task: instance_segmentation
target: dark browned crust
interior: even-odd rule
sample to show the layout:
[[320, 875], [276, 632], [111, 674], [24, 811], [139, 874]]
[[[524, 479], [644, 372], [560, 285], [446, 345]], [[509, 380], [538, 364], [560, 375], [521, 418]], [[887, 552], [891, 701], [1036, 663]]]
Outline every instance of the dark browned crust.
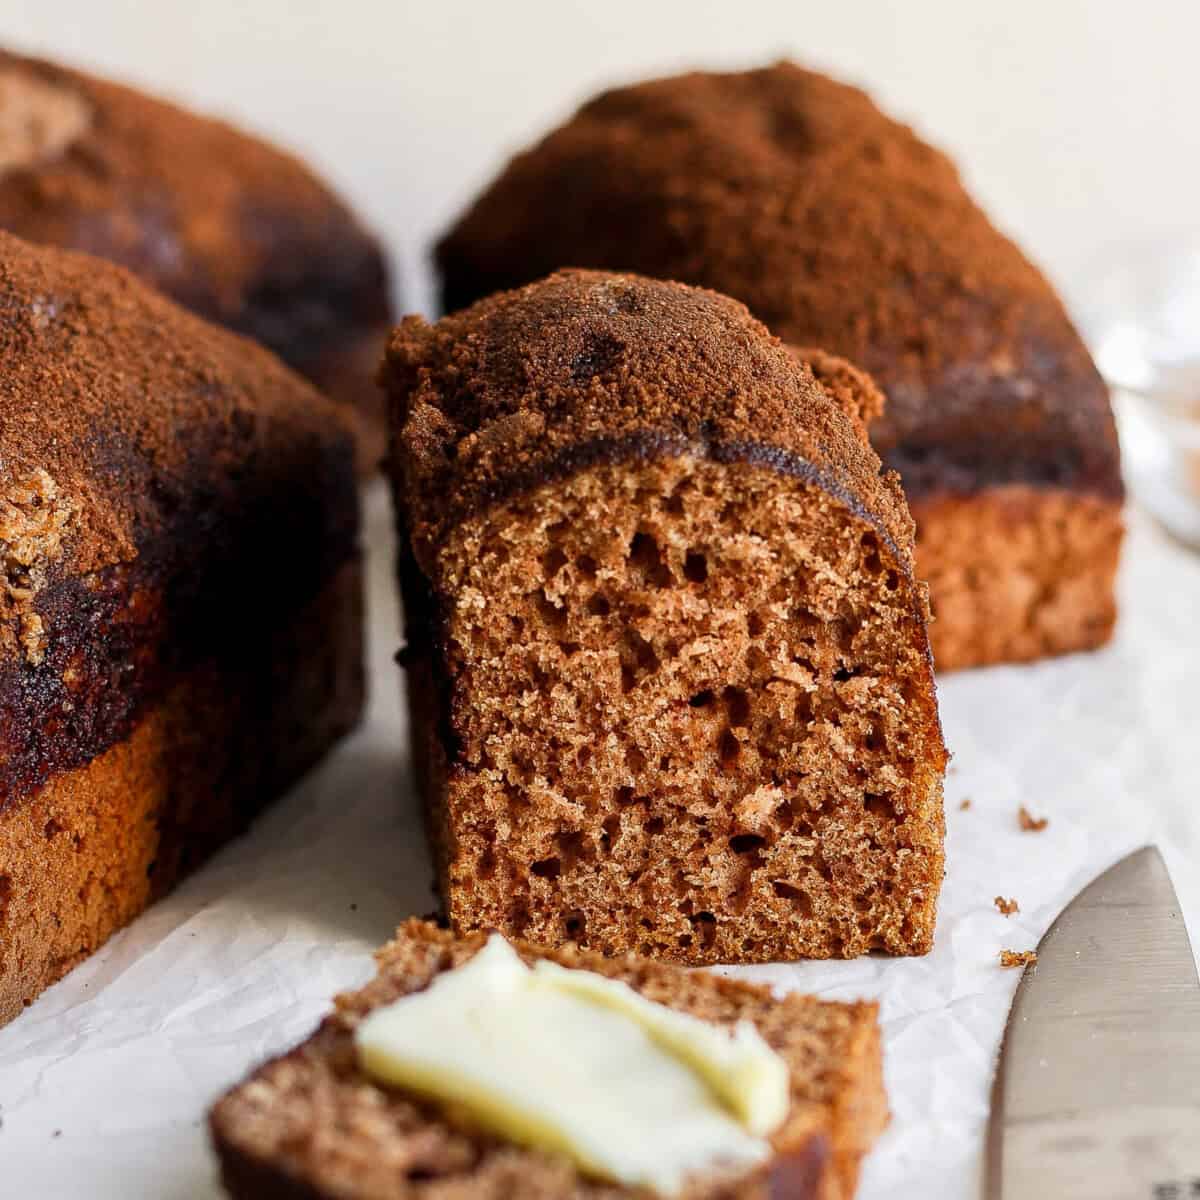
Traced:
[[814, 481], [868, 514], [902, 559], [912, 560], [912, 521], [895, 481], [879, 474], [879, 462], [837, 400], [737, 302], [711, 292], [627, 275], [564, 270], [535, 285], [494, 296], [431, 327], [419, 317], [406, 317], [390, 343], [382, 377], [390, 397], [394, 479], [417, 559], [428, 573], [444, 532], [509, 495], [597, 463], [695, 450], [714, 458], [765, 465]]
[[34, 242], [90, 252], [128, 267], [192, 311], [262, 342], [300, 372], [316, 379], [323, 359], [391, 319], [387, 271], [381, 247], [333, 193], [296, 159], [221, 122], [204, 118], [129, 88], [51, 63], [0, 51], [0, 70], [19, 70], [83, 96], [93, 115], [89, 127], [60, 155], [0, 174], [0, 227]]
[[225, 1191], [235, 1200], [340, 1200], [331, 1193], [296, 1178], [269, 1161], [265, 1161], [233, 1143], [220, 1138], [214, 1128], [220, 1162], [220, 1181]]
[[786, 342], [824, 347], [866, 368], [888, 395], [888, 411], [872, 426], [872, 438], [886, 465], [900, 471], [910, 499], [936, 492], [966, 494], [1009, 481], [1072, 489], [1118, 500], [1123, 494], [1114, 426], [1105, 388], [1052, 288], [1011, 242], [996, 231], [967, 194], [951, 161], [879, 111], [864, 93], [787, 62], [766, 69], [736, 74], [691, 74], [613, 90], [597, 97], [535, 147], [514, 159], [436, 248], [446, 310], [454, 310], [492, 292], [524, 283], [563, 265], [626, 270], [703, 285], [736, 296]]
[[32, 247], [0, 234], [0, 349], [6, 365], [0, 391], [0, 808], [34, 790], [55, 772], [75, 768], [126, 736], [143, 710], [176, 676], [230, 643], [252, 648], [266, 622], [285, 622], [313, 598], [337, 569], [355, 557], [358, 521], [351, 432], [335, 409], [262, 350], [185, 314], [117, 268], [80, 255]]
[[[294, 1176], [272, 1161], [263, 1160], [224, 1136], [214, 1124], [211, 1131], [219, 1154], [221, 1185], [233, 1200], [343, 1200], [338, 1195]], [[828, 1138], [823, 1135], [814, 1135], [798, 1152], [778, 1156], [771, 1167], [762, 1200], [824, 1200], [829, 1194], [825, 1187], [828, 1176], [830, 1150]], [[845, 1200], [853, 1193], [843, 1193]]]
[[330, 749], [358, 721], [363, 697], [361, 570], [357, 560], [345, 563], [310, 601], [284, 616], [260, 611], [244, 614], [243, 626], [199, 663], [170, 672], [158, 697], [146, 697], [127, 735], [77, 768], [56, 771], [40, 789], [0, 813], [0, 1024], [9, 1018], [228, 841]]
[[[363, 1080], [353, 1058], [353, 1027], [368, 1011], [427, 985], [436, 974], [462, 964], [483, 944], [485, 934], [462, 937], [410, 919], [377, 955], [379, 974], [362, 989], [337, 997], [335, 1010], [303, 1044], [265, 1063], [218, 1101], [209, 1114], [209, 1129], [220, 1164], [222, 1184], [235, 1200], [263, 1197], [286, 1200], [348, 1200], [363, 1193], [345, 1177], [337, 1187], [322, 1179], [322, 1159], [362, 1133], [374, 1142], [387, 1126], [390, 1104], [410, 1105], [430, 1129], [449, 1128], [457, 1140], [471, 1146], [476, 1163], [504, 1146], [493, 1137], [448, 1122], [436, 1106], [384, 1088], [384, 1108], [373, 1105], [368, 1095], [379, 1089]], [[554, 949], [516, 941], [516, 948], [528, 962], [540, 958], [622, 979], [652, 999], [717, 1022], [751, 1019], [792, 1069], [793, 1110], [774, 1138], [777, 1154], [767, 1167], [736, 1180], [694, 1180], [685, 1190], [687, 1200], [851, 1200], [861, 1161], [887, 1120], [874, 1005], [833, 1003], [794, 994], [778, 1001], [762, 986], [649, 962], [632, 954], [612, 959], [568, 945]], [[303, 1075], [317, 1064], [329, 1069], [337, 1100], [327, 1091], [314, 1116], [320, 1128], [293, 1129], [286, 1140], [288, 1152], [273, 1151], [260, 1141], [261, 1129], [247, 1128], [242, 1119], [250, 1112], [290, 1126], [290, 1119], [251, 1090], [268, 1088], [280, 1070]], [[542, 1152], [509, 1148], [511, 1175], [525, 1182], [528, 1196], [600, 1200], [645, 1193], [583, 1177]], [[439, 1170], [417, 1158], [403, 1183], [393, 1183], [396, 1193], [414, 1198], [432, 1189], [452, 1200], [473, 1195], [470, 1163]], [[351, 1114], [361, 1101], [365, 1128], [357, 1128]], [[380, 1194], [378, 1177], [369, 1194]]]

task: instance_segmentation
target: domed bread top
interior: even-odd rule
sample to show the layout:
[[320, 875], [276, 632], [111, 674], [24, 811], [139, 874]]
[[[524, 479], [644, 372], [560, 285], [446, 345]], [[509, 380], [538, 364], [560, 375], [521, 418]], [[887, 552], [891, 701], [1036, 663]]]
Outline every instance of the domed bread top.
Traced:
[[858, 417], [848, 420], [844, 405], [854, 385], [870, 396], [870, 383], [846, 365], [831, 373], [830, 358], [819, 358], [820, 369], [834, 379], [831, 392], [738, 302], [710, 291], [628, 275], [568, 270], [516, 291], [495, 295], [434, 325], [411, 315], [395, 330], [383, 374], [392, 398], [392, 424], [404, 470], [401, 488], [415, 551], [427, 555], [460, 518], [509, 494], [596, 463], [687, 451], [725, 462], [747, 461], [813, 479], [881, 528], [907, 562], [912, 560], [912, 523], [894, 478], [882, 477]]
[[739, 298], [785, 342], [825, 347], [867, 370], [889, 397], [887, 412], [872, 427], [872, 441], [887, 464], [901, 471], [910, 500], [924, 491], [972, 491], [995, 482], [1046, 483], [1120, 497], [1117, 445], [1105, 388], [1052, 288], [1012, 242], [997, 232], [964, 189], [951, 162], [903, 125], [886, 117], [863, 92], [787, 63], [737, 74], [692, 73], [605, 92], [508, 167], [437, 247], [446, 308], [453, 309], [500, 288], [513, 287], [564, 264], [625, 270], [712, 287]]
[[378, 246], [341, 201], [297, 159], [219, 121], [205, 118], [123, 86], [51, 63], [0, 51], [0, 227], [36, 243], [86, 251], [126, 266], [193, 311], [263, 342], [296, 368], [307, 371], [334, 345], [390, 320], [386, 269]]
[[[348, 425], [338, 410], [258, 346], [191, 316], [120, 268], [85, 255], [35, 246], [0, 232], [0, 520], [0, 547], [9, 590], [29, 585], [30, 577], [78, 575], [147, 557], [160, 567], [200, 566], [207, 546], [222, 544], [231, 536], [220, 520], [268, 496], [273, 483], [304, 464], [310, 474], [314, 511], [322, 495], [341, 496], [340, 482], [351, 440]], [[318, 527], [340, 531], [341, 543], [353, 543], [356, 518], [343, 501], [325, 510]]]

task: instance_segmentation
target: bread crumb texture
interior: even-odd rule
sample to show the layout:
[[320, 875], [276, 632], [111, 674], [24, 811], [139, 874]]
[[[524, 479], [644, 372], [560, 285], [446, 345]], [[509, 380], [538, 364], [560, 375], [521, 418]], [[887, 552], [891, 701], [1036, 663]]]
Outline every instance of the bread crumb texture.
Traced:
[[409, 538], [405, 587], [410, 626], [410, 698], [446, 907], [453, 925], [694, 963], [928, 951], [942, 874], [942, 743], [924, 628], [925, 592], [913, 579], [908, 516], [855, 419], [738, 304], [696, 289], [598, 273], [567, 273], [430, 327], [412, 319], [393, 340], [390, 364], [398, 494]]
[[1020, 830], [1024, 832], [1041, 832], [1049, 825], [1049, 819], [1044, 817], [1036, 818], [1022, 805], [1018, 810], [1018, 822]]
[[1004, 968], [1016, 968], [1036, 964], [1038, 956], [1036, 951], [1014, 951], [1010, 949], [1000, 950], [999, 957], [1000, 965]]

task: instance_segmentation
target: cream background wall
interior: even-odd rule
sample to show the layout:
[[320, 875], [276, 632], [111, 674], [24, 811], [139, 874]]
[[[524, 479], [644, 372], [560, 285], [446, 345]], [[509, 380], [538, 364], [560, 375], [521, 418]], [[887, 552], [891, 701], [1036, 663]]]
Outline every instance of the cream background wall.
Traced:
[[238, 121], [301, 152], [333, 178], [386, 237], [399, 265], [405, 306], [429, 307], [425, 252], [431, 240], [509, 153], [605, 84], [691, 64], [742, 65], [790, 54], [859, 82], [959, 158], [966, 176], [994, 215], [1072, 292], [1085, 285], [1088, 264], [1112, 245], [1171, 235], [1195, 223], [1200, 190], [1200, 4], [1192, 0], [1008, 0], [1003, 5], [969, 0], [519, 0], [194, 0], [1, 0], [0, 38], [19, 47], [65, 58], [139, 83]]

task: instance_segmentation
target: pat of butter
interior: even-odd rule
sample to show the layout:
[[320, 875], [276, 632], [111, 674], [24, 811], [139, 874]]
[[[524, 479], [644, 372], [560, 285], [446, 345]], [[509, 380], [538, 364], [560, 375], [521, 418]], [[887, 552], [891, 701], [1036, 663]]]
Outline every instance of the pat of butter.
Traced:
[[647, 1000], [622, 982], [540, 961], [529, 969], [504, 939], [495, 934], [465, 965], [436, 977], [429, 987], [368, 1014], [354, 1034], [360, 1064], [369, 1075], [464, 1110], [482, 1127], [516, 1143], [566, 1154], [587, 1174], [672, 1195], [694, 1171], [743, 1172], [771, 1157], [766, 1136], [781, 1124], [789, 1108], [789, 1071], [749, 1021], [729, 1030]]

